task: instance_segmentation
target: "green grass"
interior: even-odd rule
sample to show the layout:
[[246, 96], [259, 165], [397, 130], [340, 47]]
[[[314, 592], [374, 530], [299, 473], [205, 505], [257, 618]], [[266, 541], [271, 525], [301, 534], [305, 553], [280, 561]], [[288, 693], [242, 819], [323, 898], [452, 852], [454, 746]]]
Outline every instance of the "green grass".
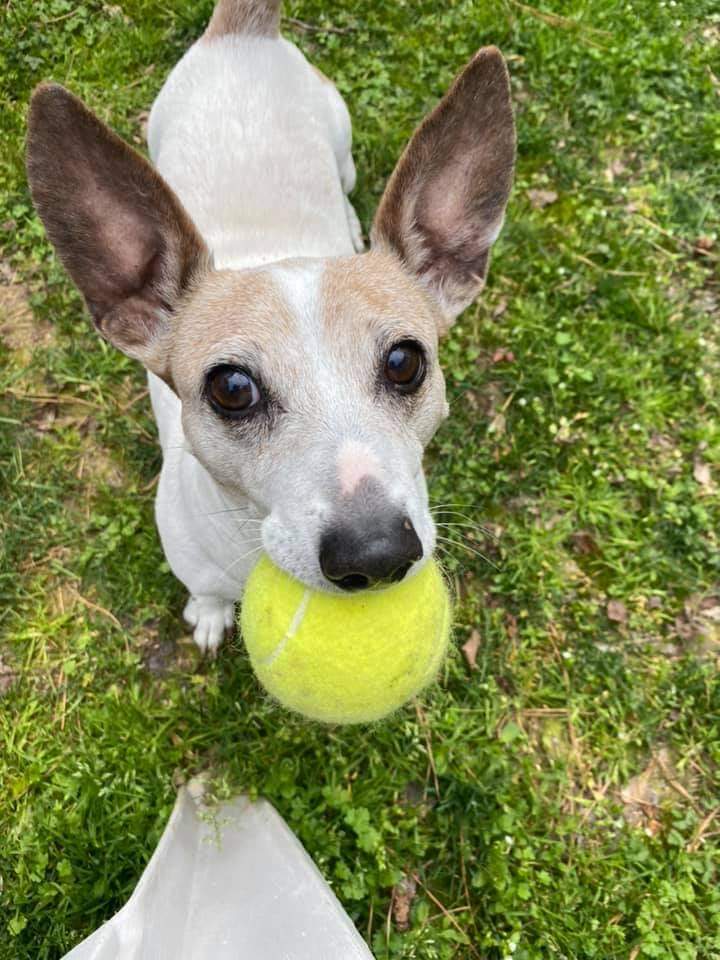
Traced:
[[[367, 730], [322, 729], [288, 717], [262, 697], [238, 640], [211, 665], [200, 663], [181, 625], [182, 592], [168, 571], [152, 523], [152, 485], [160, 463], [140, 370], [97, 339], [31, 208], [21, 162], [26, 106], [33, 84], [49, 77], [68, 84], [123, 135], [140, 144], [141, 120], [165, 74], [206, 22], [210, 2], [12, 0], [0, 23], [0, 308], [4, 337], [0, 350], [0, 632], [0, 959], [57, 958], [119, 908], [129, 895], [164, 827], [178, 783], [209, 768], [219, 796], [238, 787], [268, 797], [296, 831], [380, 959], [720, 958], [720, 702], [720, 546], [720, 321], [718, 267], [720, 12], [717, 2], [546, 0], [540, 11], [512, 0], [332, 4], [303, 0], [289, 3], [286, 31], [340, 87], [354, 116], [359, 183], [355, 201], [366, 225], [408, 133], [479, 44], [496, 42], [510, 59], [519, 131], [518, 179], [483, 301], [467, 312], [443, 348], [453, 414], [428, 453], [433, 499], [494, 530], [497, 542], [472, 525], [448, 526], [445, 561], [459, 589], [455, 653], [423, 705]], [[419, 878], [407, 931], [400, 930], [391, 892], [405, 874]], [[458, 650], [476, 630], [480, 640], [476, 669], [470, 672]], [[553, 191], [555, 202], [538, 207], [536, 190]]]

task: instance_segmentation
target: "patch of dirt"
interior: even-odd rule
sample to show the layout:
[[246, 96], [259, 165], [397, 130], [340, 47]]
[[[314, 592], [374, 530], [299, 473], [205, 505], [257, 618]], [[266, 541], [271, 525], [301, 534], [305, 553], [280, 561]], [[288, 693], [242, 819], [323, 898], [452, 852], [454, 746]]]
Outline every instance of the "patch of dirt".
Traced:
[[162, 677], [174, 672], [179, 672], [187, 675], [195, 671], [198, 659], [197, 650], [191, 638], [185, 637], [178, 639], [160, 636], [159, 620], [151, 620], [144, 623], [133, 639], [133, 643], [138, 645], [143, 666], [153, 676]]
[[122, 488], [126, 485], [127, 479], [126, 473], [122, 467], [106, 448], [93, 438], [94, 428], [94, 422], [89, 426], [85, 435], [76, 472], [77, 479], [87, 482], [89, 489], [99, 483], [104, 483], [114, 488]]
[[145, 646], [142, 658], [143, 665], [152, 675], [162, 676], [168, 673], [176, 666], [177, 658], [177, 646], [175, 642], [169, 639], [162, 640], [156, 637]]
[[54, 334], [52, 327], [47, 323], [35, 318], [29, 302], [29, 288], [20, 281], [16, 272], [5, 261], [0, 261], [0, 339], [9, 350], [18, 355], [18, 361], [29, 361], [33, 350], [39, 347], [47, 347], [53, 342]]
[[0, 655], [0, 697], [7, 693], [17, 677], [16, 671], [7, 664]]

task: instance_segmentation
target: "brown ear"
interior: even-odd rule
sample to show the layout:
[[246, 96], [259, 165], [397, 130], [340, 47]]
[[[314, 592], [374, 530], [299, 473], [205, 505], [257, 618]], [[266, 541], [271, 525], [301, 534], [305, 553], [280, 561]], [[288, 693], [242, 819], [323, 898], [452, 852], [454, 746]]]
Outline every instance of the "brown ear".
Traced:
[[176, 196], [152, 166], [102, 123], [81, 102], [60, 85], [38, 86], [30, 104], [27, 155], [28, 175], [34, 204], [66, 269], [83, 294], [98, 329], [107, 340], [166, 379], [171, 313], [196, 273], [208, 266], [209, 256], [204, 243]]
[[502, 56], [497, 47], [482, 48], [458, 76], [447, 94], [416, 130], [391, 177], [375, 217], [371, 238], [376, 246], [392, 249], [437, 299], [449, 324], [475, 298], [483, 286], [489, 262], [490, 248], [500, 231], [512, 182], [515, 153], [515, 133], [508, 73]]

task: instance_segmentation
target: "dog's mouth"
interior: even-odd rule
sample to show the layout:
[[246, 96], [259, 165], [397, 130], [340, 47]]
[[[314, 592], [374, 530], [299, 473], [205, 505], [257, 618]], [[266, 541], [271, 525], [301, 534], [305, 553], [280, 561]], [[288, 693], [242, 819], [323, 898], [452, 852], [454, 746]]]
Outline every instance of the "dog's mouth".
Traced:
[[413, 566], [413, 562], [408, 562], [397, 567], [390, 576], [381, 581], [373, 581], [368, 575], [361, 573], [350, 573], [337, 580], [329, 580], [333, 585], [347, 592], [358, 592], [362, 591], [373, 592], [381, 592], [390, 586], [403, 580]]

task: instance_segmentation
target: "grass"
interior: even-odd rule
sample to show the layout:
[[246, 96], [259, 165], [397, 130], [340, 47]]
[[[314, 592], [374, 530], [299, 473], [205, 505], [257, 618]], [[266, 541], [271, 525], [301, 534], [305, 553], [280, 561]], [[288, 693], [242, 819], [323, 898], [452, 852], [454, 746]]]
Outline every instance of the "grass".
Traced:
[[[355, 200], [366, 225], [408, 133], [478, 44], [494, 42], [509, 56], [519, 128], [518, 180], [484, 300], [466, 313], [443, 348], [453, 414], [427, 455], [433, 500], [449, 506], [445, 562], [459, 590], [455, 653], [424, 703], [368, 730], [323, 729], [288, 717], [262, 697], [238, 640], [210, 665], [200, 663], [181, 625], [182, 592], [168, 571], [152, 523], [152, 488], [160, 461], [140, 370], [97, 340], [31, 209], [21, 161], [26, 105], [33, 84], [48, 77], [67, 83], [130, 140], [140, 145], [142, 116], [170, 67], [206, 23], [209, 1], [11, 0], [0, 24], [0, 328], [0, 464], [2, 540], [0, 566], [0, 959], [57, 958], [119, 908], [136, 883], [170, 813], [177, 783], [209, 768], [218, 796], [238, 788], [269, 797], [299, 836], [381, 960], [720, 957], [720, 694], [717, 671], [720, 642], [720, 471], [718, 254], [720, 11], [716, 2], [569, 0], [535, 7], [513, 0], [331, 4], [293, 0], [284, 29], [339, 84], [354, 117], [359, 182]], [[474, 670], [458, 648], [479, 640]]]

